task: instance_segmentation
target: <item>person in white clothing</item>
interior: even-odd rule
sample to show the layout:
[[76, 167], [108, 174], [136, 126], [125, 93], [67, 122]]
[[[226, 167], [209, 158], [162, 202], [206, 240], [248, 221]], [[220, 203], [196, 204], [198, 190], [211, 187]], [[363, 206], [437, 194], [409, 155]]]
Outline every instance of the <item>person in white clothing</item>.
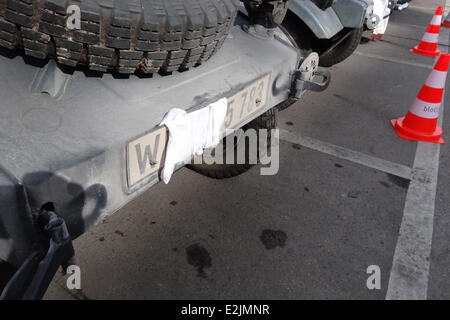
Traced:
[[375, 39], [381, 40], [387, 28], [389, 20], [389, 16], [391, 11], [389, 7], [389, 0], [374, 0], [374, 15], [375, 15], [379, 18], [379, 22], [376, 28], [375, 28], [371, 37], [371, 40], [377, 40]]

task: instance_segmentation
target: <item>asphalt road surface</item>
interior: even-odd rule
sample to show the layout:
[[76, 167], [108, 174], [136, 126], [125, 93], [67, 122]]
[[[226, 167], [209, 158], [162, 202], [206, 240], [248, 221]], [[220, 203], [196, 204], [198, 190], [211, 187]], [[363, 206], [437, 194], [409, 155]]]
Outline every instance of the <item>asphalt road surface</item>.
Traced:
[[[65, 287], [65, 278], [57, 276], [46, 295], [47, 299], [379, 299], [411, 298], [450, 299], [450, 215], [448, 210], [450, 201], [450, 155], [448, 145], [440, 146], [403, 140], [397, 137], [389, 120], [405, 115], [431, 70], [435, 60], [410, 53], [409, 49], [418, 44], [436, 8], [442, 0], [413, 0], [408, 11], [394, 13], [383, 41], [362, 44], [350, 59], [332, 68], [333, 80], [328, 90], [322, 93], [309, 93], [293, 107], [280, 113], [280, 170], [276, 176], [260, 176], [258, 166], [240, 177], [219, 181], [211, 180], [186, 169], [179, 171], [168, 185], [159, 184], [74, 242], [82, 276], [82, 291], [71, 291]], [[381, 272], [381, 288], [369, 290], [366, 284], [368, 278], [367, 267], [377, 265]], [[450, 140], [450, 111], [446, 110], [443, 117], [444, 137]], [[448, 52], [448, 30], [443, 28], [440, 39], [441, 51]]]

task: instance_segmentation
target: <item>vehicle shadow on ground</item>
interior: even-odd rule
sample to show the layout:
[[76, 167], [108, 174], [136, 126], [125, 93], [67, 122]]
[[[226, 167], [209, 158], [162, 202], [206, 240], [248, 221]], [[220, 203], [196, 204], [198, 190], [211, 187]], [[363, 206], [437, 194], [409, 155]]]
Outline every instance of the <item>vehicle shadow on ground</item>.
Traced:
[[[16, 203], [10, 203], [10, 210], [1, 211], [0, 220], [0, 245], [2, 257], [5, 261], [0, 260], [0, 296], [5, 286], [16, 270], [15, 266], [19, 266], [33, 250], [41, 250], [39, 244], [40, 235], [34, 229], [35, 221], [38, 214], [42, 209], [54, 211], [65, 220], [72, 239], [76, 238], [87, 231], [89, 227], [94, 225], [100, 218], [102, 210], [105, 206], [108, 198], [106, 188], [101, 184], [95, 184], [85, 189], [81, 185], [71, 182], [65, 178], [49, 172], [35, 172], [24, 176], [22, 181], [24, 188], [12, 187], [0, 187], [0, 192], [5, 202], [11, 201]], [[31, 220], [26, 208], [30, 208]], [[18, 211], [24, 210], [23, 215]], [[28, 201], [28, 205], [23, 204]], [[22, 195], [26, 194], [26, 198]]]
[[0, 295], [6, 285], [12, 276], [13, 276], [17, 269], [11, 265], [5, 262], [0, 260]]
[[49, 172], [37, 172], [32, 174], [28, 174], [23, 178], [22, 182], [26, 191], [26, 199], [23, 193], [15, 187], [0, 187], [4, 202], [13, 201], [10, 205], [12, 211], [3, 211], [0, 217], [0, 239], [13, 239], [15, 233], [20, 234], [24, 229], [24, 224], [32, 224], [26, 212], [19, 217], [13, 214], [23, 210], [24, 211], [28, 210], [27, 206], [29, 205], [32, 215], [35, 215], [50, 203], [55, 208], [57, 215], [61, 216], [66, 222], [71, 236], [75, 238], [82, 234], [98, 220], [102, 210], [105, 206], [108, 198], [106, 188], [101, 184], [95, 184], [86, 189], [77, 183], [69, 182], [67, 179]]

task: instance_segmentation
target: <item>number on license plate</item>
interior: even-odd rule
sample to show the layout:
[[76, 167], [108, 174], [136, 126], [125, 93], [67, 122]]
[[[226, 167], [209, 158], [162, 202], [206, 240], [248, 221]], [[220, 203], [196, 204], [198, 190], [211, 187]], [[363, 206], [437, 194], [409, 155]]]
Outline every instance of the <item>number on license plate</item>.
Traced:
[[253, 114], [264, 108], [267, 102], [267, 96], [269, 80], [269, 75], [267, 75], [260, 79], [228, 99], [228, 108], [226, 117], [222, 129], [223, 133], [227, 129], [236, 129], [247, 119]]

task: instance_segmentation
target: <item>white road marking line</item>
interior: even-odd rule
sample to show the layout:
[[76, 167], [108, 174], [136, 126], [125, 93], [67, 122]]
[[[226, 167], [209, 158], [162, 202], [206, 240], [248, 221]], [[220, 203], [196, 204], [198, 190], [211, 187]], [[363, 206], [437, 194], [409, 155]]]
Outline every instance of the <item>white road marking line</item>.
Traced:
[[283, 129], [280, 129], [280, 139], [291, 143], [295, 143], [307, 148], [340, 158], [346, 160], [387, 173], [407, 179], [411, 179], [412, 175], [412, 170], [410, 167], [374, 157], [366, 154], [328, 143], [317, 140], [309, 137], [305, 137], [298, 134], [295, 134]]
[[396, 245], [386, 298], [387, 300], [408, 299], [427, 299], [428, 280], [433, 229], [434, 210], [438, 173], [439, 154], [440, 146], [435, 144], [419, 142], [414, 163], [413, 176], [408, 189], [398, 240]]
[[[432, 243], [435, 203], [439, 166], [440, 144], [418, 142], [413, 168], [413, 175], [408, 190], [400, 229], [393, 260], [386, 297], [387, 300], [427, 299], [428, 284]], [[439, 121], [441, 126], [445, 104], [443, 96]]]
[[[391, 24], [393, 24], [397, 26], [404, 26], [416, 28], [423, 29], [424, 31], [426, 30], [426, 26], [420, 25], [411, 24], [401, 23], [402, 24], [398, 23], [396, 23], [395, 21]], [[390, 21], [389, 23], [391, 23]]]
[[374, 59], [390, 62], [397, 64], [399, 64], [411, 66], [420, 68], [433, 69], [433, 65], [424, 64], [407, 61], [402, 60], [397, 58], [384, 56], [373, 54], [364, 53], [359, 51], [355, 51], [355, 54], [361, 56]]
[[[420, 41], [424, 40], [423, 34], [420, 38], [412, 38], [406, 37], [393, 33], [390, 34], [384, 36], [385, 42], [389, 37], [393, 38], [416, 41], [418, 45], [420, 42]], [[438, 45], [445, 47], [450, 45], [447, 43], [442, 42], [438, 42]], [[412, 46], [411, 47], [412, 49]]]
[[[435, 12], [436, 10], [436, 8], [432, 7], [428, 7], [418, 6], [410, 4], [409, 7], [409, 8], [414, 9], [424, 10], [426, 11]], [[444, 11], [448, 9], [450, 8], [446, 5], [444, 5]], [[437, 8], [437, 5], [436, 6]]]

